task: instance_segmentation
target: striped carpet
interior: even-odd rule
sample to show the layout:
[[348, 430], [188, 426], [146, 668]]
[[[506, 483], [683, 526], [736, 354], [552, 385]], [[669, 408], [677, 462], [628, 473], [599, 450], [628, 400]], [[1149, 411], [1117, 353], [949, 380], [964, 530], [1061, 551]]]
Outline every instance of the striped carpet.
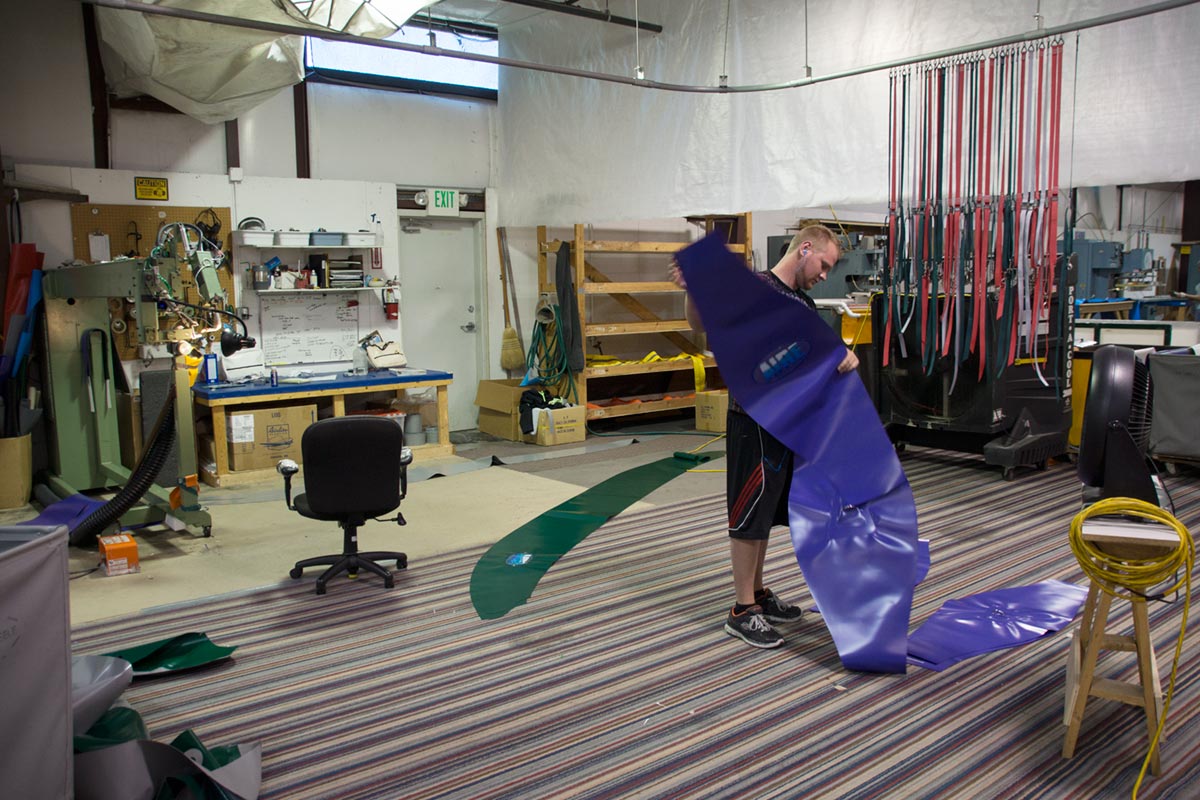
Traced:
[[[918, 668], [892, 676], [845, 673], [821, 621], [810, 618], [788, 629], [788, 645], [776, 651], [754, 651], [720, 631], [729, 596], [723, 498], [715, 496], [616, 518], [575, 549], [544, 577], [531, 601], [500, 620], [481, 622], [472, 613], [467, 582], [482, 548], [415, 562], [388, 592], [375, 581], [335, 582], [325, 597], [312, 595], [310, 580], [84, 626], [74, 632], [76, 653], [96, 653], [189, 630], [204, 630], [218, 643], [239, 645], [234, 662], [201, 672], [138, 683], [125, 694], [160, 741], [192, 727], [207, 744], [263, 743], [265, 798], [568, 798], [695, 797], [784, 798], [1128, 798], [1147, 745], [1141, 709], [1092, 699], [1074, 760], [1060, 758], [1066, 635], [972, 659], [935, 674]], [[1065, 532], [1080, 499], [1074, 471], [1063, 465], [1007, 483], [972, 457], [911, 448], [902, 458], [917, 498], [922, 536], [932, 540], [933, 568], [915, 594], [913, 628], [949, 597], [1054, 578], [1081, 581]], [[1180, 798], [1200, 796], [1200, 742], [1197, 634], [1189, 633], [1162, 757], [1164, 775], [1144, 782], [1140, 798]], [[767, 556], [770, 583], [785, 599], [809, 600], [782, 530]], [[1165, 686], [1181, 605], [1153, 605], [1151, 620]], [[1181, 520], [1200, 530], [1200, 483], [1193, 475], [1169, 480]], [[1128, 654], [1111, 654], [1100, 663], [1106, 675], [1128, 679], [1136, 673]]]

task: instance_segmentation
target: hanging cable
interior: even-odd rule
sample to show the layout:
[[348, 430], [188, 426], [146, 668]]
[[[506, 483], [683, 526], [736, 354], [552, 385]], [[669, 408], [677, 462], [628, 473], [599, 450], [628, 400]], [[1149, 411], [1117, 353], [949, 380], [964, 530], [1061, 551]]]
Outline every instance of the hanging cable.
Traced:
[[636, 63], [635, 74], [636, 80], [640, 81], [644, 79], [644, 71], [641, 63], [640, 54], [640, 18], [638, 4], [638, 0], [634, 0], [635, 58]]
[[[948, 60], [937, 60], [894, 71], [889, 77], [888, 180], [889, 243], [883, 270], [882, 366], [892, 368], [892, 331], [898, 327], [895, 347], [906, 360], [906, 347], [916, 347], [925, 377], [945, 369], [951, 393], [957, 388], [962, 364], [971, 357], [978, 359], [977, 381], [1000, 377], [1008, 366], [1031, 364], [1039, 382], [1050, 385], [1041, 363], [1049, 359], [1051, 302], [1064, 278], [1054, 267], [1057, 253], [1057, 151], [1061, 103], [1061, 40], [1046, 39]], [[1055, 391], [1064, 392], [1065, 369], [1054, 369]]]
[[808, 0], [804, 1], [804, 46], [805, 78], [811, 78], [812, 72], [809, 60], [808, 37], [809, 30], [808, 21]]
[[723, 47], [722, 64], [722, 68], [719, 77], [719, 85], [723, 87], [728, 87], [727, 55], [729, 36], [729, 28], [731, 4], [731, 0], [726, 0], [726, 12]]

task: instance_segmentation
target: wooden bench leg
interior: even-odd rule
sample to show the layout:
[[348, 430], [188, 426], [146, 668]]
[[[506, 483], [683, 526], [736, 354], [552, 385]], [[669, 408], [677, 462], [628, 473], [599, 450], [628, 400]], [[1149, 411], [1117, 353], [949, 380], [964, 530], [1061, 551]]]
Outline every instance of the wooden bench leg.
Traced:
[[[1133, 616], [1139, 675], [1143, 691], [1143, 702], [1148, 733], [1148, 741], [1153, 743], [1157, 729], [1159, 716], [1158, 711], [1159, 694], [1156, 689], [1158, 682], [1157, 670], [1153, 652], [1153, 644], [1149, 634], [1148, 611], [1146, 602], [1133, 602]], [[1159, 749], [1156, 745], [1151, 755], [1150, 768], [1152, 774], [1157, 775], [1161, 774]]]
[[[1112, 600], [1112, 595], [1100, 592], [1093, 586], [1089, 593], [1088, 605], [1091, 605], [1092, 591], [1099, 594], [1094, 617], [1090, 618], [1085, 615], [1080, 634], [1082, 653], [1076, 696], [1063, 746], [1063, 758], [1069, 758], [1073, 756], [1085, 709], [1090, 693], [1096, 665], [1104, 638], [1104, 631]], [[1085, 632], [1088, 634], [1086, 639], [1082, 636]]]
[[[1153, 644], [1149, 632], [1148, 611], [1145, 602], [1131, 602], [1135, 636], [1108, 636], [1104, 631], [1114, 597], [1093, 584], [1090, 588], [1078, 634], [1072, 642], [1067, 671], [1064, 723], [1067, 727], [1063, 748], [1063, 758], [1073, 757], [1088, 699], [1095, 696], [1144, 707], [1149, 742], [1153, 742], [1161, 714], [1161, 690]], [[1140, 697], [1137, 689], [1129, 683], [1094, 677], [1100, 650], [1108, 648], [1136, 652], [1140, 684]], [[1153, 775], [1162, 774], [1158, 746], [1151, 754], [1150, 769]]]

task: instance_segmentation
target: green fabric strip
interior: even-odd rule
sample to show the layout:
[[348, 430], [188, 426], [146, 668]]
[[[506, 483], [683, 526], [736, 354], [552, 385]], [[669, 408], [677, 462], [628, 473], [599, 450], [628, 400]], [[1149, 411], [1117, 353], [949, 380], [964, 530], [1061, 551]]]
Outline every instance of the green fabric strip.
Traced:
[[498, 619], [529, 599], [541, 577], [564, 555], [602, 525], [641, 498], [692, 468], [711, 459], [713, 454], [677, 453], [673, 456], [622, 472], [544, 513], [506, 536], [490, 548], [475, 565], [470, 584], [471, 601], [481, 619]]
[[229, 658], [236, 648], [220, 646], [210, 641], [204, 633], [191, 632], [167, 639], [130, 647], [116, 652], [105, 654], [126, 660], [132, 664], [134, 677], [156, 674], [162, 674], [195, 668]]

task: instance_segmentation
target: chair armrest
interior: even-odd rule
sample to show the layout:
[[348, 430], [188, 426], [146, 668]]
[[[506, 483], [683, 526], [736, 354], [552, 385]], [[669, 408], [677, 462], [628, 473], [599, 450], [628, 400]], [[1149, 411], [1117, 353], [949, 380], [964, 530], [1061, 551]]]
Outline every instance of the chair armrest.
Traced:
[[404, 501], [407, 491], [407, 466], [412, 463], [413, 458], [411, 449], [408, 447], [402, 447], [401, 453], [400, 486], [400, 499]]
[[290, 510], [295, 510], [291, 498], [291, 485], [292, 477], [299, 472], [299, 466], [294, 460], [288, 459], [282, 459], [276, 466], [277, 471], [284, 477], [285, 483], [285, 503]]

